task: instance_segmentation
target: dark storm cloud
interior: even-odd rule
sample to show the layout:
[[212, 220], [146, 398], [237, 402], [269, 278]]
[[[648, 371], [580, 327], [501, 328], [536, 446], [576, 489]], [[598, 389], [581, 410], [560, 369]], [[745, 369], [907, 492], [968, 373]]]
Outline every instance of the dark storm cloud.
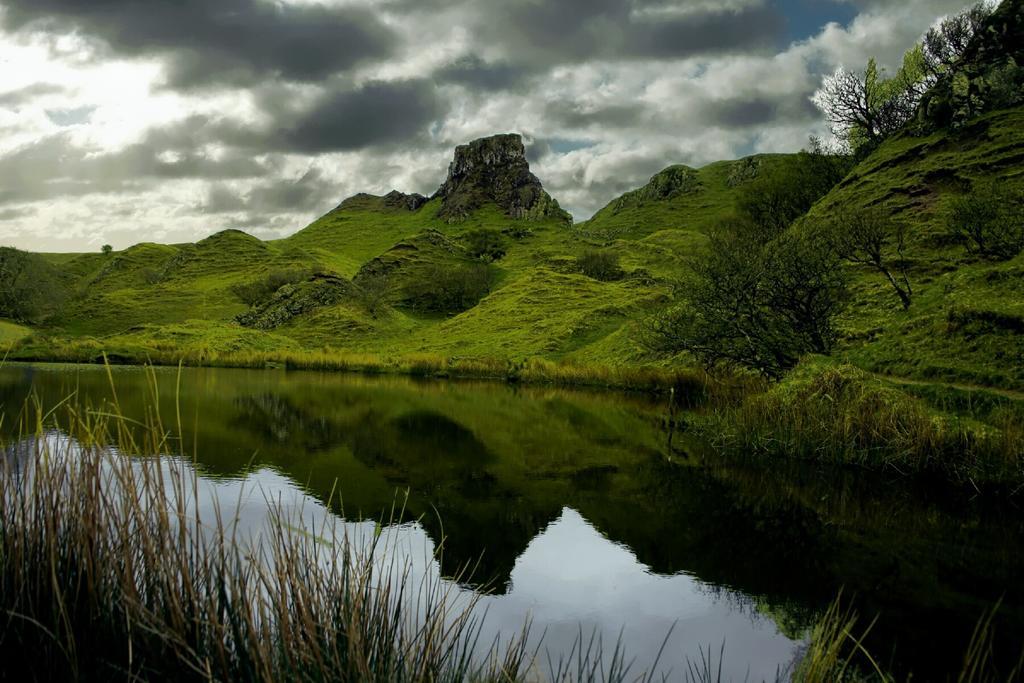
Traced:
[[205, 201], [197, 208], [202, 214], [247, 212], [253, 214], [274, 214], [296, 212], [307, 212], [321, 209], [335, 199], [335, 184], [318, 169], [311, 169], [297, 179], [276, 179], [259, 183], [243, 192], [239, 192], [222, 183], [215, 183], [210, 187]]
[[239, 154], [285, 153], [314, 155], [322, 153], [359, 150], [377, 145], [395, 145], [421, 137], [430, 123], [442, 119], [446, 113], [446, 105], [432, 81], [417, 79], [404, 81], [372, 82], [356, 87], [327, 88], [309, 101], [296, 104], [292, 91], [287, 88], [277, 88], [258, 93], [257, 99], [263, 120], [259, 123], [245, 123], [232, 118], [195, 115], [148, 133], [142, 146], [153, 149], [185, 151], [212, 144], [228, 148]]
[[527, 84], [531, 77], [537, 74], [538, 70], [524, 65], [505, 62], [490, 63], [475, 55], [466, 55], [434, 72], [434, 79], [439, 82], [457, 84], [474, 90], [489, 91], [516, 90]]
[[489, 40], [502, 45], [525, 60], [541, 59], [550, 63], [584, 61], [592, 59], [641, 58], [669, 59], [729, 52], [747, 52], [778, 45], [785, 30], [784, 19], [776, 9], [766, 6], [752, 6], [734, 10], [698, 9], [686, 12], [649, 15], [635, 12], [636, 6], [626, 0], [561, 0], [557, 2], [535, 2], [531, 0], [494, 0], [493, 9], [486, 15], [484, 30]]
[[409, 80], [405, 81], [372, 82], [356, 88], [325, 92], [312, 106], [283, 122], [275, 138], [278, 145], [282, 145], [289, 151], [310, 153], [354, 150], [377, 144], [396, 143], [418, 136], [430, 123], [444, 117], [446, 108], [433, 83], [427, 80]]
[[174, 149], [146, 140], [115, 152], [99, 153], [76, 146], [67, 135], [58, 134], [37, 141], [0, 157], [0, 177], [5, 178], [0, 190], [0, 205], [19, 202], [44, 200], [56, 197], [146, 190], [162, 180], [193, 178], [246, 178], [260, 176], [268, 172], [267, 164], [255, 161], [250, 155], [230, 151], [215, 158], [208, 157], [201, 149], [188, 148]]
[[244, 84], [273, 75], [292, 81], [318, 81], [367, 59], [382, 59], [391, 55], [397, 41], [393, 33], [371, 11], [354, 8], [334, 8], [321, 5], [290, 5], [254, 0], [4, 0], [3, 22], [9, 30], [45, 29], [63, 33], [73, 28], [106, 42], [114, 51], [127, 56], [159, 55], [169, 57], [169, 73], [172, 84], [182, 87], [220, 83]]
[[811, 122], [820, 118], [820, 113], [810, 99], [811, 93], [786, 92], [773, 96], [753, 96], [714, 100], [704, 100], [697, 106], [696, 117], [700, 120], [707, 121], [709, 126], [725, 129], [741, 129], [780, 123], [790, 124]]
[[60, 94], [66, 92], [65, 88], [55, 84], [45, 83], [37, 83], [15, 90], [0, 93], [0, 108], [9, 109], [13, 110], [34, 100], [44, 96]]

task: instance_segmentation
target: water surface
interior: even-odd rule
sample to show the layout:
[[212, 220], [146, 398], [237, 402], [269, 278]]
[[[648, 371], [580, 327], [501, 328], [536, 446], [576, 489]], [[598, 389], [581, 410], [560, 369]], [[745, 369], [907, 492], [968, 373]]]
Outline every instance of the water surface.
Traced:
[[881, 616], [870, 643], [878, 658], [923, 680], [943, 680], [942, 672], [956, 666], [981, 611], [1003, 597], [999, 626], [1003, 644], [1024, 640], [1024, 554], [1024, 517], [1012, 504], [958, 497], [858, 472], [829, 472], [813, 468], [728, 466], [707, 458], [707, 448], [677, 432], [668, 438], [665, 404], [649, 399], [603, 393], [298, 372], [201, 369], [155, 371], [155, 387], [140, 368], [113, 368], [114, 390], [104, 368], [26, 364], [0, 369], [0, 407], [5, 435], [14, 437], [27, 395], [51, 407], [70, 395], [100, 411], [115, 401], [127, 416], [142, 420], [157, 402], [168, 429], [183, 432], [181, 444], [217, 500], [234, 503], [240, 517], [255, 525], [267, 520], [269, 501], [284, 501], [364, 530], [383, 518], [395, 544], [459, 584], [459, 590], [485, 592], [486, 635], [517, 633], [528, 618], [555, 660], [582, 634], [596, 634], [608, 646], [620, 639], [639, 671], [650, 666], [668, 633], [661, 667], [680, 676], [687, 660], [725, 646], [724, 680], [772, 680], [800, 656], [809, 626], [841, 589], [855, 597], [861, 613]]

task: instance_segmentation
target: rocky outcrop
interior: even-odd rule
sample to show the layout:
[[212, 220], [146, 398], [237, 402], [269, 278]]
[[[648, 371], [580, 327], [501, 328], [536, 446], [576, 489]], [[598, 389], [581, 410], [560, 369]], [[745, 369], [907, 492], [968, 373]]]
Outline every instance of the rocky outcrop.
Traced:
[[387, 208], [401, 209], [409, 211], [415, 211], [422, 207], [428, 200], [425, 196], [415, 193], [407, 194], [394, 190], [383, 197], [383, 203]]
[[669, 167], [652, 177], [648, 184], [636, 190], [627, 193], [612, 202], [605, 210], [616, 213], [625, 209], [639, 207], [651, 202], [668, 200], [686, 194], [696, 193], [702, 190], [702, 186], [695, 170], [689, 167], [681, 165]]
[[537, 220], [553, 218], [571, 223], [571, 218], [543, 188], [541, 182], [530, 170], [521, 136], [514, 134], [504, 134], [477, 140], [456, 148], [454, 160], [450, 165], [447, 178], [434, 196], [443, 200], [438, 216], [449, 223], [457, 223], [465, 220], [475, 211], [491, 201], [501, 208], [508, 217], [516, 219]]
[[355, 289], [352, 283], [341, 277], [325, 274], [317, 274], [306, 281], [282, 286], [267, 300], [257, 304], [236, 319], [241, 326], [262, 330], [270, 330], [281, 326], [296, 317], [326, 306], [331, 306], [354, 298]]
[[360, 193], [346, 199], [337, 207], [336, 211], [355, 210], [377, 210], [406, 211], [413, 212], [419, 210], [429, 199], [417, 193], [407, 194], [394, 190], [383, 196], [378, 196], [366, 193]]
[[917, 127], [925, 133], [944, 128], [956, 128], [979, 115], [995, 110], [1024, 104], [1024, 0], [1004, 0], [972, 40], [956, 68], [941, 77], [923, 98], [917, 116]]

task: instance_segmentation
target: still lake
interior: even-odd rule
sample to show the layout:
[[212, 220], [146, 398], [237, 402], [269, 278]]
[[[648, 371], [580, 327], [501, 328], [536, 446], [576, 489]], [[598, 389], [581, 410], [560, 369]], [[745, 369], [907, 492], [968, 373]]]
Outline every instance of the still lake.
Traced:
[[[486, 615], [484, 638], [519, 632], [527, 619], [554, 660], [595, 633], [609, 650], [620, 640], [637, 672], [650, 668], [664, 641], [659, 670], [681, 676], [687, 662], [724, 649], [723, 680], [773, 680], [799, 659], [811, 625], [842, 589], [869, 620], [880, 615], [867, 644], [878, 659], [921, 680], [944, 680], [943, 672], [957, 666], [979, 616], [1002, 597], [998, 636], [1008, 650], [1024, 641], [1024, 513], [1013, 502], [969, 497], [884, 476], [780, 463], [761, 466], [721, 463], [684, 431], [668, 432], [666, 401], [611, 393], [304, 372], [192, 369], [155, 369], [161, 414], [169, 425], [181, 417], [183, 455], [193, 459], [208, 495], [254, 528], [268, 519], [270, 501], [283, 502], [360, 529], [384, 519], [391, 548], [401, 547], [466, 592], [481, 591]], [[114, 399], [106, 368], [39, 364], [0, 367], [0, 430], [8, 442], [18, 437], [19, 418], [30, 395], [49, 408], [75, 392], [79, 403], [101, 410]], [[114, 366], [111, 371], [121, 412], [141, 420], [155, 403], [145, 369]]]

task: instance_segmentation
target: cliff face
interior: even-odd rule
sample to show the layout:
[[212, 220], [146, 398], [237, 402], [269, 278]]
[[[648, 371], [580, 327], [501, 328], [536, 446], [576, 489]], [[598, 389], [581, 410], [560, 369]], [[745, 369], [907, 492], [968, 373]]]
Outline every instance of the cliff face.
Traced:
[[539, 180], [530, 170], [521, 136], [514, 134], [505, 134], [477, 140], [456, 148], [454, 160], [450, 165], [447, 178], [434, 196], [443, 201], [438, 216], [449, 223], [461, 222], [488, 201], [494, 201], [510, 218], [533, 220], [556, 218], [571, 222], [571, 218], [543, 188]]

